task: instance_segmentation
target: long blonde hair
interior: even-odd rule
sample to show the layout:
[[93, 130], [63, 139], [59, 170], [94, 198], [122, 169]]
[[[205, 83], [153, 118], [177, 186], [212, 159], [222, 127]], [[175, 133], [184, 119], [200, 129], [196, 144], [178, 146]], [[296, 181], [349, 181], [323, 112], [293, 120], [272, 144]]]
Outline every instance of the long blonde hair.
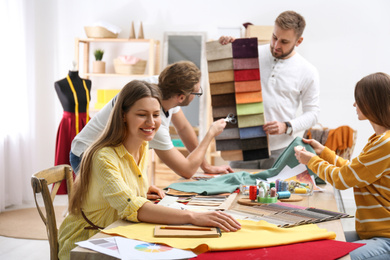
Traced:
[[127, 129], [124, 125], [123, 119], [125, 114], [127, 113], [137, 100], [147, 97], [152, 97], [157, 99], [161, 106], [161, 94], [159, 88], [155, 85], [144, 81], [134, 80], [124, 86], [116, 98], [115, 104], [111, 113], [107, 124], [102, 134], [84, 153], [80, 165], [80, 171], [78, 176], [76, 179], [72, 193], [70, 196], [69, 210], [70, 214], [79, 214], [85, 197], [88, 192], [91, 175], [92, 163], [92, 158], [97, 151], [104, 147], [115, 147], [120, 145], [125, 140], [127, 133]]

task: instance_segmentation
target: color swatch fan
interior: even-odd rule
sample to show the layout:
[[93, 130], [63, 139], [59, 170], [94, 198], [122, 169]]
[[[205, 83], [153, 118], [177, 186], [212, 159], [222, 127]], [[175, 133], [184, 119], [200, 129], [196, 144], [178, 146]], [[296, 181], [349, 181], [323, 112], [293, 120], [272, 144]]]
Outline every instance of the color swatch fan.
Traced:
[[260, 76], [258, 54], [258, 45], [257, 38], [242, 38], [223, 46], [218, 41], [206, 42], [206, 53], [208, 62], [208, 66], [213, 119], [226, 118], [228, 122], [226, 128], [220, 135], [216, 137], [216, 150], [221, 151], [221, 155], [224, 160], [233, 161], [241, 160], [245, 161], [268, 158], [270, 154], [268, 142], [268, 137], [263, 130], [263, 126], [265, 122], [263, 102], [261, 90]]

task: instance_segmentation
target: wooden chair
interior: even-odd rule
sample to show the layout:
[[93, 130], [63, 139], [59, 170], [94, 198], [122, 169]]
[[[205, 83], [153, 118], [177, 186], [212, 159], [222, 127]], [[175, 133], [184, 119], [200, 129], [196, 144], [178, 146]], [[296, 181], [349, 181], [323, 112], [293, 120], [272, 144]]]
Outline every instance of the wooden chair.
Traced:
[[[56, 218], [54, 209], [53, 204], [54, 199], [58, 191], [61, 181], [65, 179], [67, 183], [68, 195], [71, 194], [72, 189], [73, 185], [73, 175], [71, 167], [68, 165], [58, 165], [34, 174], [31, 178], [31, 183], [34, 195], [36, 206], [41, 217], [43, 221], [46, 226], [46, 229], [50, 246], [50, 259], [58, 259], [58, 231], [56, 222]], [[43, 213], [38, 203], [37, 198], [39, 192], [42, 196], [45, 210], [46, 214]], [[50, 185], [53, 184], [53, 186], [50, 193], [48, 185]]]

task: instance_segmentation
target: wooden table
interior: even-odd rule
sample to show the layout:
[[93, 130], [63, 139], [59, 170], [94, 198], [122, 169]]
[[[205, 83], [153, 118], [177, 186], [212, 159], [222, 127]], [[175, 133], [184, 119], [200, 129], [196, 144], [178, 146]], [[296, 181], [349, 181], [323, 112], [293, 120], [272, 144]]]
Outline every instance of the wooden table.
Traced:
[[[311, 196], [303, 196], [303, 200], [299, 202], [290, 202], [293, 204], [308, 207], [312, 207], [336, 211], [338, 211], [337, 207], [337, 203], [334, 196], [333, 187], [330, 185], [320, 185], [320, 187], [324, 189], [324, 192], [316, 192]], [[71, 252], [71, 260], [77, 260], [81, 259], [86, 260], [93, 260], [97, 259], [102, 260], [110, 260], [117, 259], [110, 256], [102, 254], [101, 253], [79, 247], [75, 247]], [[345, 238], [341, 220], [334, 220], [332, 221], [317, 223], [318, 227], [328, 229], [326, 230], [335, 232], [336, 236], [335, 240], [345, 241]], [[113, 228], [119, 226], [129, 225], [132, 223], [122, 220], [118, 220], [106, 228], [107, 229]], [[110, 236], [102, 233], [99, 233], [90, 238], [92, 239], [108, 237]], [[346, 260], [350, 259], [349, 255], [348, 255], [339, 259]]]

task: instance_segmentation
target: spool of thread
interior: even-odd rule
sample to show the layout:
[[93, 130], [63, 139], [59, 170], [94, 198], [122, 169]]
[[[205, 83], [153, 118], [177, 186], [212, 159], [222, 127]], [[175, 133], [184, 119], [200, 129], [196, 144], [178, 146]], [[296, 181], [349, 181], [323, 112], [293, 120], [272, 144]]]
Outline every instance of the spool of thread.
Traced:
[[272, 187], [270, 190], [270, 197], [276, 197], [277, 196], [277, 192], [275, 187]]
[[294, 191], [294, 193], [303, 194], [309, 193], [307, 192], [309, 191], [305, 188], [295, 188]]
[[291, 194], [289, 191], [280, 191], [278, 192], [277, 193], [278, 199], [286, 199], [290, 198]]
[[265, 197], [265, 192], [262, 186], [261, 188], [260, 186], [259, 191], [258, 197], [262, 197], [261, 198]]
[[249, 198], [251, 201], [255, 201], [257, 198], [257, 186], [253, 185], [252, 184], [249, 188]]

